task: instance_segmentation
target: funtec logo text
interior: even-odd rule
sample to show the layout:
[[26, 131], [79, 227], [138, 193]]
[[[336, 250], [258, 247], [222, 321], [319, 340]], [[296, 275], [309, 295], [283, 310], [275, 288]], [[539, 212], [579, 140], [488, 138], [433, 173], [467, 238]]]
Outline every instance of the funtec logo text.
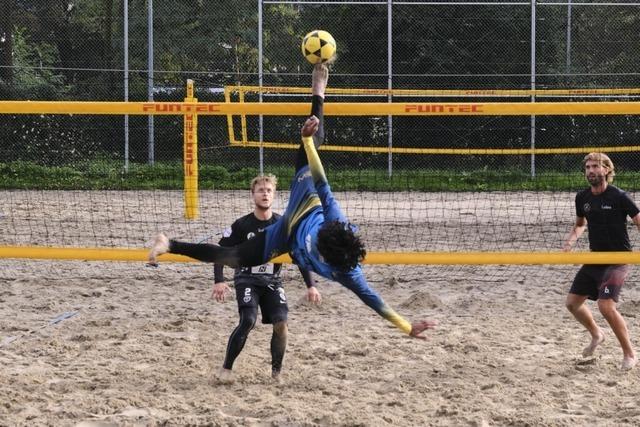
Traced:
[[483, 104], [407, 104], [405, 107], [405, 112], [410, 113], [444, 113], [442, 114], [451, 113], [483, 113]]
[[211, 103], [201, 104], [175, 103], [143, 103], [143, 112], [154, 112], [187, 113], [195, 113], [220, 112], [220, 104]]

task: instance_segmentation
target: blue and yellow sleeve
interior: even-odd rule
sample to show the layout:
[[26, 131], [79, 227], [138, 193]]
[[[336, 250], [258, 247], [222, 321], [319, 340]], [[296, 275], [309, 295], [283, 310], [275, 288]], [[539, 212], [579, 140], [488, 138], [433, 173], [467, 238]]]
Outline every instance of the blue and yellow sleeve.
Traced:
[[324, 169], [314, 144], [312, 137], [302, 137], [303, 144], [307, 157], [308, 162], [314, 183], [316, 185], [320, 182], [327, 182], [327, 181]]
[[336, 273], [334, 277], [337, 281], [355, 293], [364, 303], [375, 311], [381, 316], [392, 323], [401, 330], [407, 334], [411, 333], [412, 327], [410, 323], [384, 302], [377, 292], [370, 287], [360, 269], [357, 273]]
[[386, 319], [392, 323], [401, 330], [407, 334], [411, 334], [412, 327], [410, 323], [396, 312], [390, 307], [385, 304], [381, 309], [382, 313], [381, 315]]
[[326, 221], [332, 221], [337, 220], [345, 223], [349, 222], [346, 217], [333, 197], [325, 173], [324, 169], [314, 144], [312, 137], [303, 137], [302, 139], [307, 157], [312, 178], [322, 205], [325, 218]]

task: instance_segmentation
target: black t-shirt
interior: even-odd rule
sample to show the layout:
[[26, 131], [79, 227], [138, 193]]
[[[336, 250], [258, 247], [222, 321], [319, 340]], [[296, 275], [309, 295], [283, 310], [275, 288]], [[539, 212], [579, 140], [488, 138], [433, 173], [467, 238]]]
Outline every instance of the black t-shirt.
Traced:
[[594, 195], [589, 188], [578, 193], [575, 200], [577, 217], [586, 217], [589, 235], [590, 250], [595, 251], [632, 251], [626, 226], [627, 215], [632, 218], [637, 215], [640, 211], [636, 205], [624, 191], [612, 185], [608, 185], [603, 193]]
[[[223, 236], [219, 242], [219, 246], [235, 246], [254, 237], [258, 232], [262, 232], [265, 228], [278, 220], [281, 215], [274, 213], [269, 220], [259, 220], [253, 212], [238, 219], [232, 224], [231, 228], [224, 231]], [[280, 279], [281, 264], [267, 263], [259, 266], [249, 267], [241, 267], [235, 269], [234, 280], [236, 284], [250, 283], [255, 286], [265, 286], [272, 284], [280, 283]], [[222, 265], [216, 264], [214, 271], [216, 283], [224, 281]]]

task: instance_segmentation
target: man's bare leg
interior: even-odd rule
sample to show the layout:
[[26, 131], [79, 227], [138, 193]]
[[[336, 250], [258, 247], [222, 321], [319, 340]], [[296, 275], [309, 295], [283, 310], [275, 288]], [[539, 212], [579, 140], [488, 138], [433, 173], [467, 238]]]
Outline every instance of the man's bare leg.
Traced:
[[312, 95], [320, 96], [324, 98], [326, 89], [328, 82], [328, 78], [329, 74], [327, 66], [320, 63], [315, 65], [312, 74]]
[[566, 301], [566, 307], [574, 316], [588, 331], [591, 335], [592, 338], [590, 344], [584, 348], [582, 353], [583, 357], [588, 357], [593, 355], [597, 347], [604, 341], [605, 337], [603, 332], [597, 325], [589, 309], [584, 304], [587, 298], [586, 296], [568, 293]]
[[637, 364], [637, 360], [635, 352], [631, 344], [627, 327], [624, 319], [617, 309], [615, 300], [610, 299], [600, 299], [598, 302], [598, 306], [603, 316], [607, 321], [617, 338], [623, 351], [623, 360], [621, 364], [621, 369], [626, 370], [632, 369]]

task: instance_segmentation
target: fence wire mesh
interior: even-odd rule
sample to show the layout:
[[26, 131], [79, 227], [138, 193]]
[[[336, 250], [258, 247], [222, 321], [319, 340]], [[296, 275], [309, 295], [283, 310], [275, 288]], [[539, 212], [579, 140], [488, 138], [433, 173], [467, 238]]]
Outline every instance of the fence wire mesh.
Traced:
[[[198, 101], [223, 101], [222, 88], [227, 85], [309, 86], [311, 66], [303, 60], [299, 47], [302, 36], [312, 28], [326, 29], [338, 42], [338, 57], [330, 79], [331, 87], [348, 88], [480, 90], [497, 89], [631, 88], [638, 87], [640, 10], [636, 3], [506, 2], [351, 1], [280, 2], [276, 1], [154, 2], [128, 2], [128, 21], [124, 19], [124, 3], [116, 0], [75, 2], [2, 0], [3, 10], [10, 11], [0, 19], [0, 97], [4, 99], [123, 101], [126, 84], [128, 100], [168, 101], [183, 101], [186, 79], [194, 79]], [[640, 126], [637, 116], [568, 116], [506, 117], [335, 117], [327, 118], [328, 144], [407, 148], [538, 148], [631, 146], [637, 142]], [[124, 164], [125, 153], [132, 164], [179, 162], [182, 155], [182, 117], [130, 117], [126, 131], [124, 116], [1, 115], [0, 151], [5, 162], [23, 161], [45, 166], [75, 166], [91, 162], [94, 171], [102, 161]], [[334, 167], [378, 171], [384, 175], [404, 171], [471, 171], [494, 168], [533, 172], [561, 172], [578, 167], [580, 155], [550, 155], [478, 156], [334, 152], [323, 154], [330, 173]], [[230, 147], [225, 117], [201, 117], [199, 133], [200, 162], [233, 170], [270, 168], [291, 163], [293, 151]], [[248, 133], [253, 140], [280, 142], [297, 141], [300, 117], [248, 117]], [[469, 102], [469, 97], [335, 96], [326, 101]], [[636, 100], [636, 95], [618, 95], [538, 97], [535, 101]], [[613, 156], [619, 168], [638, 169], [638, 153], [623, 153]], [[263, 94], [262, 101], [306, 101], [308, 96]], [[532, 101], [532, 96], [473, 98], [480, 102]], [[125, 74], [124, 29], [128, 34], [128, 70]], [[149, 72], [149, 52], [153, 52], [153, 72]], [[246, 101], [259, 101], [261, 97], [253, 93]], [[148, 22], [154, 22], [151, 40]]]

